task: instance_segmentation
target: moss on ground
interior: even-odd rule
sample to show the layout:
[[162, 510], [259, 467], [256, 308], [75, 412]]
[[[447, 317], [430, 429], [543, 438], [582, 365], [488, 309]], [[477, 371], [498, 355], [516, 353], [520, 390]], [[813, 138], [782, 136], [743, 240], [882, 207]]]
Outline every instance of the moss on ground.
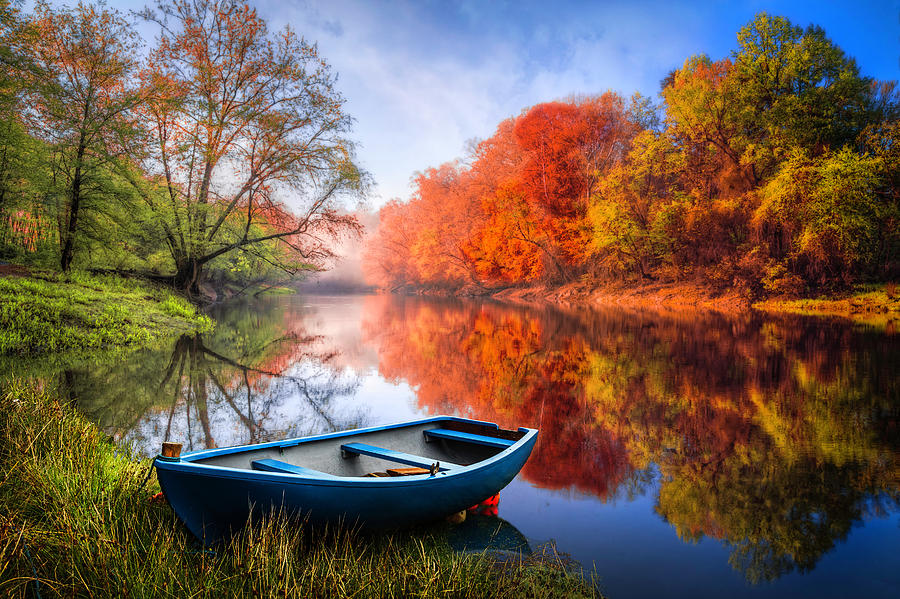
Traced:
[[36, 273], [26, 277], [0, 277], [0, 355], [32, 355], [44, 353], [126, 346], [137, 347], [163, 336], [212, 328], [212, 322], [207, 316], [200, 314], [192, 304], [168, 289], [145, 282], [112, 276], [101, 276], [73, 273], [66, 275], [51, 273]]

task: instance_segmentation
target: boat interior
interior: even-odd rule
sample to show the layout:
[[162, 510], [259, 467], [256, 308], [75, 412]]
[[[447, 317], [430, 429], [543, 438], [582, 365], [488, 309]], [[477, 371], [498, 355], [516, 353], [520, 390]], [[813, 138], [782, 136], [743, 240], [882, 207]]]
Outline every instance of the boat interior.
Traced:
[[329, 478], [334, 477], [386, 477], [431, 474], [450, 471], [472, 465], [490, 458], [512, 445], [524, 436], [524, 432], [500, 429], [477, 423], [448, 420], [412, 424], [407, 426], [354, 433], [316, 440], [288, 440], [282, 444], [190, 460], [195, 463], [234, 468]]

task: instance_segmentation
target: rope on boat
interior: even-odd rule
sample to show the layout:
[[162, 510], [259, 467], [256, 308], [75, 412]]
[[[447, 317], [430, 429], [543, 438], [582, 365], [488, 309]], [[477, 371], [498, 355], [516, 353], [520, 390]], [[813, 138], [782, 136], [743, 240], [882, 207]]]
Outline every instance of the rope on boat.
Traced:
[[139, 492], [143, 490], [150, 477], [154, 467], [155, 467], [155, 460], [151, 462], [146, 475], [138, 489]]

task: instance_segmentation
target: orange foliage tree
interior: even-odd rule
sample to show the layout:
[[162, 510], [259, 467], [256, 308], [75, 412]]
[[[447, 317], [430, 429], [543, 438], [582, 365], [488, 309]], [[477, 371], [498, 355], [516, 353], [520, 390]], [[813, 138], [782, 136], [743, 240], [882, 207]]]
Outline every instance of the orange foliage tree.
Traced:
[[583, 265], [589, 254], [590, 227], [586, 220], [587, 207], [599, 179], [624, 156], [638, 127], [628, 120], [624, 102], [616, 93], [608, 92], [601, 96], [577, 102], [555, 102], [536, 105], [517, 121], [515, 131], [516, 137], [526, 156], [519, 179], [535, 228], [534, 235], [524, 240], [539, 247], [562, 280], [571, 280], [575, 269]]
[[[426, 170], [415, 177], [415, 191], [407, 204], [392, 203], [383, 209], [379, 230], [369, 247], [376, 258], [370, 261], [373, 283], [407, 283], [455, 288], [470, 284], [485, 286], [543, 279], [571, 280], [584, 266], [590, 254], [591, 227], [586, 217], [589, 201], [601, 176], [623, 159], [639, 127], [633, 123], [621, 97], [609, 91], [601, 96], [537, 105], [518, 117], [502, 122], [492, 137], [477, 144], [465, 164], [453, 163]], [[393, 276], [385, 273], [384, 265], [403, 261], [404, 268]], [[386, 259], [386, 255], [399, 250], [406, 257]]]
[[416, 230], [408, 216], [406, 206], [393, 199], [379, 210], [379, 222], [377, 228], [367, 240], [363, 260], [364, 275], [369, 283], [385, 289], [391, 290], [408, 283], [417, 282], [417, 276], [411, 261], [411, 250]]

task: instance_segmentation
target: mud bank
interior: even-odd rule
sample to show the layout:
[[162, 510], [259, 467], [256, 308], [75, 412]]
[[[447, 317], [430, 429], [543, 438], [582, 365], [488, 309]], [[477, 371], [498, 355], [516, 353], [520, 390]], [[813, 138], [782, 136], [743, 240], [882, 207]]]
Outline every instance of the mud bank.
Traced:
[[703, 309], [729, 313], [750, 311], [750, 301], [734, 292], [716, 292], [698, 285], [681, 283], [679, 284], [659, 284], [630, 287], [604, 287], [598, 288], [575, 284], [552, 288], [543, 287], [511, 288], [489, 294], [495, 299], [513, 302], [547, 302], [569, 308], [592, 306], [618, 306], [632, 308], [647, 308], [656, 310]]
[[736, 291], [714, 289], [698, 283], [659, 283], [636, 286], [617, 286], [593, 287], [578, 282], [562, 286], [554, 287], [544, 285], [489, 288], [470, 286], [455, 290], [440, 288], [420, 288], [408, 286], [393, 291], [397, 293], [438, 296], [485, 297], [516, 304], [547, 304], [571, 310], [589, 307], [614, 306], [638, 310], [651, 310], [659, 312], [672, 312], [686, 310], [706, 310], [728, 314], [736, 314], [759, 311], [770, 313], [785, 313], [844, 318], [858, 323], [885, 328], [889, 331], [900, 329], [900, 298], [890, 285], [875, 285], [865, 286], [841, 296], [813, 299], [793, 299], [773, 298], [753, 303], [750, 299]]

